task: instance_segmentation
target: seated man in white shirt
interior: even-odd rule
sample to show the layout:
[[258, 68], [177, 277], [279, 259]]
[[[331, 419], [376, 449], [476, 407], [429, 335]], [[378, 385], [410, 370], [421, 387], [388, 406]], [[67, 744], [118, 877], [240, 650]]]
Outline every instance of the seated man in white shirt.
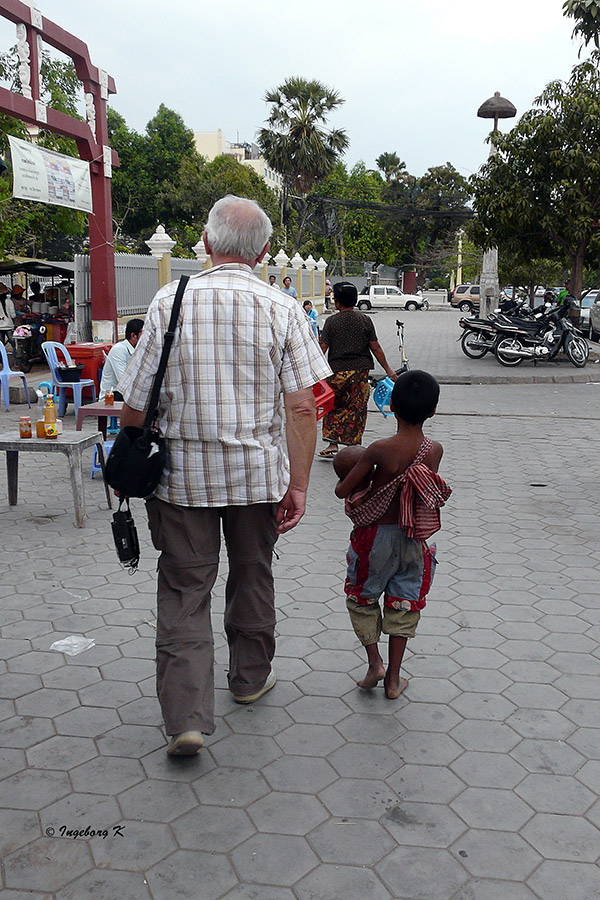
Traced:
[[125, 334], [125, 340], [114, 345], [109, 352], [103, 369], [100, 387], [100, 400], [103, 400], [107, 391], [113, 390], [115, 400], [123, 400], [122, 394], [114, 390], [125, 370], [142, 333], [144, 320], [135, 317], [127, 322]]

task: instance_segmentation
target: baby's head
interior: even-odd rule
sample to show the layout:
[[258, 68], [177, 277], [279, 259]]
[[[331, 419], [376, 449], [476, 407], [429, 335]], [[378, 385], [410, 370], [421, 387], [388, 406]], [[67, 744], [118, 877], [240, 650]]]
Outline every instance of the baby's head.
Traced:
[[429, 418], [433, 416], [436, 410], [440, 392], [439, 384], [433, 376], [421, 370], [410, 370], [399, 375], [394, 385], [391, 397], [391, 407], [396, 417], [410, 424], [421, 425]]
[[365, 448], [359, 445], [355, 445], [346, 447], [339, 451], [334, 458], [333, 463], [334, 470], [339, 479], [344, 479], [366, 451]]

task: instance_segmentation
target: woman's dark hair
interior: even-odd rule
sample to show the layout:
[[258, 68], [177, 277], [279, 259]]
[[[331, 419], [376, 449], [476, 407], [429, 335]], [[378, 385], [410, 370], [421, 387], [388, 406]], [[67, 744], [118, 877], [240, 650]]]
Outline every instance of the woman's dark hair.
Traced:
[[358, 295], [357, 289], [354, 284], [347, 282], [336, 282], [333, 286], [334, 299], [342, 306], [346, 308], [351, 308], [356, 306]]
[[30, 283], [30, 287], [33, 292], [33, 293], [38, 294], [41, 292], [40, 287], [40, 283], [36, 281], [31, 281]]
[[421, 370], [412, 370], [401, 374], [395, 382], [391, 398], [391, 405], [396, 416], [411, 424], [421, 424], [434, 413], [439, 399], [440, 390], [439, 385], [435, 378], [428, 373]]

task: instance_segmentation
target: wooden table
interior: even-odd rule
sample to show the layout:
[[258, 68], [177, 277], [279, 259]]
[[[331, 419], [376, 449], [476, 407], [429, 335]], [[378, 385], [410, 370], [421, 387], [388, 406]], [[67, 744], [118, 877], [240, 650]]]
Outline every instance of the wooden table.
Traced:
[[96, 416], [98, 420], [98, 427], [106, 440], [107, 424], [108, 417], [113, 416], [120, 417], [123, 406], [123, 401], [115, 401], [113, 405], [108, 405], [103, 401], [98, 401], [92, 403], [80, 406], [77, 413], [76, 422], [76, 431], [81, 431], [84, 418], [88, 416]]
[[[82, 450], [95, 445], [98, 452], [98, 456], [104, 475], [104, 447], [103, 438], [100, 432], [82, 435], [72, 431], [65, 431], [55, 439], [37, 438], [20, 439], [13, 434], [0, 434], [0, 450], [6, 451], [9, 506], [17, 505], [18, 485], [18, 461], [20, 452], [62, 453], [66, 455], [69, 466], [75, 513], [77, 527], [85, 527], [85, 501], [82, 466]], [[105, 486], [108, 508], [112, 508], [109, 486], [105, 482]]]

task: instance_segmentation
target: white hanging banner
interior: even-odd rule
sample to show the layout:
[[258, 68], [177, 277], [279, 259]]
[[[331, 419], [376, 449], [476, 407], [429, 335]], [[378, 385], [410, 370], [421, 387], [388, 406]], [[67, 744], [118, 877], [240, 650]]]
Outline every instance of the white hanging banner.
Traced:
[[10, 145], [13, 173], [13, 197], [78, 209], [92, 213], [92, 201], [90, 171], [88, 162], [40, 147], [35, 144], [8, 135]]

